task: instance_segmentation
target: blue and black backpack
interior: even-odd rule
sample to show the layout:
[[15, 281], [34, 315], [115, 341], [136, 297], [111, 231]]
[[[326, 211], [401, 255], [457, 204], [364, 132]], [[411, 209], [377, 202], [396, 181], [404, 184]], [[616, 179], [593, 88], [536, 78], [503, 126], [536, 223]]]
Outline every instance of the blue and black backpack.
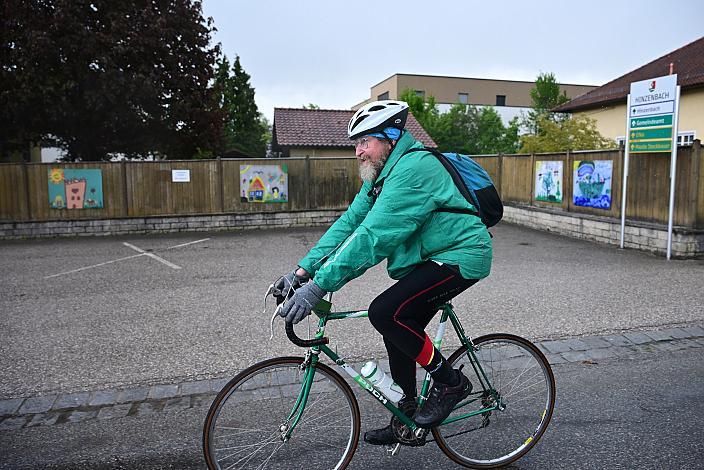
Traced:
[[426, 151], [433, 154], [447, 170], [458, 189], [469, 203], [473, 205], [478, 211], [451, 209], [438, 209], [438, 211], [468, 213], [479, 216], [486, 227], [491, 227], [497, 224], [503, 216], [503, 204], [496, 188], [486, 170], [468, 156], [455, 153], [442, 153], [433, 149], [421, 148], [407, 150], [402, 156], [419, 151]]

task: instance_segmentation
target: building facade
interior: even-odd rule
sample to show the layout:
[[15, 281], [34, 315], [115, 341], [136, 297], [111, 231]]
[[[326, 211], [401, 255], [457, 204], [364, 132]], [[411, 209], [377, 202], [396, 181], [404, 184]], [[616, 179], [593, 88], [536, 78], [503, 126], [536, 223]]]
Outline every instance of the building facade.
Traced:
[[[370, 97], [364, 101], [354, 106], [354, 110], [371, 101], [389, 99], [397, 99], [407, 89], [413, 90], [416, 94], [426, 97], [433, 96], [436, 101], [441, 112], [447, 111], [453, 105], [458, 103], [479, 106], [493, 106], [506, 123], [523, 111], [528, 111], [532, 104], [530, 90], [535, 87], [535, 83], [527, 81], [499, 80], [474, 78], [405, 74], [395, 74], [371, 87]], [[596, 86], [586, 85], [560, 84], [560, 88], [569, 98], [573, 98], [593, 90]]]

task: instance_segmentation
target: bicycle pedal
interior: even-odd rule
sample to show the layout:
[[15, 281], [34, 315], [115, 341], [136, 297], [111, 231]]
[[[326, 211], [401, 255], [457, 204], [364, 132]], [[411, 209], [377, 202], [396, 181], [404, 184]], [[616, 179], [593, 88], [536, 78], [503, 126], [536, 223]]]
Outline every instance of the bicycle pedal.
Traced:
[[387, 452], [391, 453], [392, 456], [396, 456], [399, 453], [401, 445], [400, 443], [395, 443], [397, 444], [387, 446]]

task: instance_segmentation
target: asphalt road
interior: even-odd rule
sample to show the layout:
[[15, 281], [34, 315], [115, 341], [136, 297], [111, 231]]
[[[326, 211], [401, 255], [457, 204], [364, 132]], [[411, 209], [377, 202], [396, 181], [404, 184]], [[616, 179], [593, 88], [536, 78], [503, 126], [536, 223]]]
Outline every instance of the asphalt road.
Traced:
[[[269, 342], [269, 313], [263, 314], [262, 294], [273, 279], [289, 270], [323, 232], [322, 228], [239, 232], [15, 241], [0, 242], [0, 333], [0, 400], [49, 394], [101, 390], [136, 385], [173, 383], [225, 376], [264, 358], [298, 352], [280, 332]], [[704, 260], [674, 261], [502, 224], [494, 229], [495, 261], [492, 275], [459, 297], [454, 304], [472, 336], [502, 330], [538, 340], [702, 324], [704, 320]], [[642, 352], [596, 361], [555, 364], [559, 399], [550, 429], [536, 448], [517, 464], [516, 468], [704, 468], [700, 424], [704, 418], [704, 347], [659, 353]], [[199, 439], [208, 401], [196, 407], [106, 420], [98, 419], [0, 432], [0, 468], [202, 468]], [[361, 444], [352, 468], [453, 468], [433, 444], [420, 449], [404, 449], [394, 460], [382, 449]], [[330, 325], [329, 332], [344, 357], [354, 360], [384, 357], [382, 342], [364, 319]], [[363, 308], [391, 282], [381, 265], [335, 294], [337, 309]], [[367, 396], [361, 396], [363, 430], [384, 424], [386, 417]]]
[[[143, 236], [10, 241], [0, 243], [0, 329], [4, 341], [0, 342], [0, 399], [214, 377], [226, 375], [264, 358], [297, 352], [279, 329], [273, 341], [268, 341], [270, 311], [263, 313], [263, 294], [271, 280], [290, 270], [324, 232], [320, 228], [217, 233], [164, 234]], [[634, 251], [618, 249], [505, 224], [494, 227], [495, 260], [492, 275], [458, 297], [454, 303], [470, 335], [501, 331], [539, 339], [696, 323], [704, 321], [704, 260], [671, 261]], [[329, 332], [344, 357], [356, 360], [385, 356], [381, 339], [365, 319], [330, 324]], [[334, 295], [336, 309], [366, 308], [375, 295], [392, 283], [381, 264]]]
[[[704, 459], [704, 443], [701, 436], [701, 423], [704, 419], [704, 346], [662, 353], [644, 352], [597, 361], [553, 365], [557, 384], [557, 403], [550, 427], [537, 446], [510, 468], [527, 470], [538, 469], [702, 469]], [[111, 420], [98, 420], [22, 429], [12, 432], [0, 432], [0, 468], [5, 469], [173, 469], [204, 469], [200, 446], [201, 428], [207, 409], [205, 402], [202, 406], [176, 412], [164, 412]], [[349, 469], [411, 468], [440, 469], [458, 468], [432, 443], [420, 448], [402, 448], [399, 456], [393, 457], [384, 450], [361, 442]], [[358, 394], [362, 413], [362, 430], [384, 425], [387, 419], [380, 405]], [[309, 468], [317, 468], [320, 463], [312, 460]]]

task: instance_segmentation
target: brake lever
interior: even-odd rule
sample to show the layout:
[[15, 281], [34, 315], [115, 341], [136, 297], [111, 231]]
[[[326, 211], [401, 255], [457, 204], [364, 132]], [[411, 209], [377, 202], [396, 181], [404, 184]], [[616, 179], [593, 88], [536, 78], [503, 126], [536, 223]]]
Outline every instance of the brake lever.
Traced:
[[266, 313], [267, 303], [267, 299], [270, 294], [272, 294], [275, 288], [274, 284], [272, 283], [268, 288], [264, 296], [264, 308], [263, 313]]
[[[295, 291], [294, 286], [291, 285], [286, 293], [283, 297], [283, 300], [279, 303], [275, 309], [270, 321], [270, 340], [273, 339], [274, 333], [274, 321], [279, 314], [285, 303], [289, 299], [291, 294]], [[267, 304], [267, 299], [269, 295], [276, 297], [278, 296], [273, 292], [280, 292], [272, 282], [265, 294], [264, 299], [264, 309], [263, 314], [267, 313], [266, 312]], [[330, 297], [332, 294], [330, 292]]]
[[274, 312], [271, 318], [270, 323], [270, 336], [269, 340], [272, 340], [274, 336], [274, 322], [277, 316], [280, 309], [280, 307], [277, 307]]
[[[274, 336], [274, 322], [279, 313], [283, 307], [284, 303], [278, 304], [274, 311], [270, 321], [270, 336], [269, 340], [272, 340]], [[276, 289], [273, 283], [272, 283], [265, 294], [264, 299], [264, 307], [263, 314], [267, 313], [266, 312], [267, 306], [267, 299], [269, 295], [273, 295], [273, 293]]]
[[[268, 288], [264, 296], [264, 309], [262, 313], [263, 315], [266, 314], [267, 306], [267, 301], [268, 297], [272, 294], [275, 288], [273, 282]], [[278, 309], [275, 309], [274, 313], [270, 321], [270, 336], [269, 340], [273, 339], [274, 331], [274, 322], [275, 318], [278, 313]]]

